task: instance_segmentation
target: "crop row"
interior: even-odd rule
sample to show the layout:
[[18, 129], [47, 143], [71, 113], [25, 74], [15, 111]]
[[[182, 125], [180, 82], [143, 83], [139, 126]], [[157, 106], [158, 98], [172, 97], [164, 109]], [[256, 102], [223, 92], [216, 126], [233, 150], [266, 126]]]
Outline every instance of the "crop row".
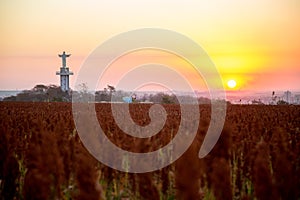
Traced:
[[[300, 106], [228, 105], [225, 124], [219, 140], [211, 152], [203, 159], [198, 159], [198, 153], [204, 138], [210, 122], [210, 105], [199, 105], [200, 120], [197, 134], [192, 144], [184, 154], [172, 164], [162, 169], [152, 172], [139, 174], [120, 172], [104, 165], [91, 156], [82, 143], [75, 127], [72, 112], [72, 103], [35, 103], [1, 102], [0, 107], [0, 198], [5, 199], [300, 199], [300, 129]], [[124, 150], [141, 153], [154, 151], [168, 144], [174, 137], [179, 129], [181, 117], [179, 105], [163, 105], [167, 113], [166, 123], [158, 134], [149, 138], [135, 138], [127, 134], [116, 123], [112, 113], [110, 104], [96, 104], [95, 110], [99, 124], [110, 141]], [[133, 121], [140, 126], [144, 126], [152, 122], [148, 114], [151, 104], [129, 104], [130, 112]]]

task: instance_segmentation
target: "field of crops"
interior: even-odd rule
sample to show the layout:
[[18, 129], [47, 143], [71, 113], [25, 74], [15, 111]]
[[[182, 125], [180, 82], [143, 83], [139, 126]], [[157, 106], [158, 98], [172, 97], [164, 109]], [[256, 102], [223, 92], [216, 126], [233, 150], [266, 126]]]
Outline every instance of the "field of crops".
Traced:
[[[72, 114], [72, 103], [30, 103], [0, 102], [0, 195], [1, 199], [141, 199], [279, 199], [300, 199], [300, 106], [285, 105], [279, 106], [255, 105], [228, 105], [225, 125], [220, 138], [212, 151], [203, 159], [198, 159], [198, 153], [210, 121], [210, 105], [199, 105], [200, 118], [199, 128], [194, 142], [184, 154], [172, 164], [155, 172], [139, 174], [121, 172], [105, 166], [92, 157], [82, 144], [75, 127]], [[113, 119], [110, 104], [96, 104], [96, 110], [99, 123], [109, 139], [115, 144], [125, 150], [136, 152], [147, 152], [155, 150], [167, 144], [177, 132], [180, 122], [180, 105], [163, 104], [168, 114], [166, 123], [161, 131], [156, 135], [150, 138], [138, 139], [123, 133]], [[132, 103], [129, 108], [134, 122], [142, 126], [150, 123], [148, 112], [151, 104], [138, 104]]]

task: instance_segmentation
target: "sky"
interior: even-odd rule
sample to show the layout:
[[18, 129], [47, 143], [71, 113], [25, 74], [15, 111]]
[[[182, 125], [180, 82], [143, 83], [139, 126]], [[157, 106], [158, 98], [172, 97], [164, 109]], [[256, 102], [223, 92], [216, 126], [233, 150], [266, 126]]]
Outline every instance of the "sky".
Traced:
[[[73, 55], [67, 59], [67, 64], [74, 73], [71, 77], [70, 87], [74, 88], [76, 77], [81, 67], [92, 51], [108, 39], [118, 34], [128, 31], [141, 28], [161, 28], [175, 31], [188, 37], [201, 46], [207, 53], [219, 71], [226, 90], [244, 91], [248, 90], [259, 91], [287, 90], [300, 91], [300, 0], [254, 0], [250, 1], [230, 0], [195, 1], [157, 0], [148, 1], [144, 0], [111, 0], [107, 1], [99, 0], [47, 0], [43, 1], [29, 0], [0, 0], [0, 90], [20, 90], [33, 88], [37, 84], [59, 84], [59, 76], [54, 75], [61, 65], [61, 61], [58, 55], [64, 51]], [[186, 77], [196, 89], [203, 89], [203, 80], [193, 73], [192, 69], [173, 56], [164, 55], [168, 58], [167, 64], [171, 65]], [[121, 74], [122, 63], [116, 61], [114, 71], [108, 72], [105, 78], [99, 81], [99, 88], [103, 87], [107, 84], [116, 85]], [[143, 52], [130, 54], [127, 60], [139, 60], [152, 62], [146, 58], [154, 52], [145, 51]], [[226, 82], [231, 79], [236, 80], [237, 86], [232, 89], [228, 88]], [[156, 53], [155, 62], [164, 62], [157, 58], [162, 55]]]

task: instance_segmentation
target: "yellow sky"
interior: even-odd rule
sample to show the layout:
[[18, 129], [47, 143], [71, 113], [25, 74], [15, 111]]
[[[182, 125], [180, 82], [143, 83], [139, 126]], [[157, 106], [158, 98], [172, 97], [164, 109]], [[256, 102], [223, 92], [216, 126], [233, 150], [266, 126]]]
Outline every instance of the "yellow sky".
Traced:
[[155, 0], [149, 1], [135, 0], [111, 1], [73, 0], [50, 0], [46, 1], [26, 0], [1, 0], [0, 7], [0, 89], [28, 89], [39, 83], [49, 84], [51, 83], [58, 84], [59, 77], [55, 76], [55, 71], [59, 69], [61, 62], [56, 55], [64, 51], [73, 54], [68, 61], [68, 65], [75, 74], [71, 79], [72, 84], [81, 65], [90, 52], [107, 39], [117, 34], [137, 28], [152, 27], [174, 30], [191, 38], [205, 49], [219, 70], [224, 80], [236, 79], [238, 88], [242, 90], [300, 90], [300, 2], [296, 0], [262, 0], [242, 1], [238, 0], [208, 1], [167, 1]]

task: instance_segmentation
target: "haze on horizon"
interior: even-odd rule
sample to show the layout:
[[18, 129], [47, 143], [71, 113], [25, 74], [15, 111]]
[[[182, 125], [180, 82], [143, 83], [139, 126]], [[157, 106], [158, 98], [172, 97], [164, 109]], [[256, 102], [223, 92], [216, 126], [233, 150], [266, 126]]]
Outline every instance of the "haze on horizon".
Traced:
[[[71, 88], [73, 88], [76, 75], [84, 61], [93, 50], [104, 41], [119, 33], [145, 27], [151, 27], [167, 29], [179, 32], [189, 37], [205, 49], [218, 69], [224, 81], [225, 89], [233, 91], [264, 91], [283, 90], [300, 91], [300, 85], [300, 2], [296, 0], [281, 1], [277, 0], [255, 0], [247, 2], [235, 0], [209, 1], [161, 1], [157, 0], [149, 1], [132, 0], [128, 1], [95, 1], [91, 0], [83, 1], [77, 0], [71, 1], [67, 0], [31, 1], [4, 0], [0, 2], [0, 90], [15, 90], [30, 89], [37, 84], [59, 84], [59, 77], [55, 75], [61, 65], [61, 60], [57, 55], [65, 51], [73, 55], [66, 62], [75, 75], [71, 77]], [[164, 57], [193, 82], [201, 81], [189, 68], [169, 57]], [[99, 88], [106, 84], [115, 84], [118, 78], [115, 74], [120, 70], [116, 66], [115, 73], [111, 73]], [[237, 86], [231, 89], [225, 85], [230, 80], [235, 80]], [[141, 52], [136, 58], [145, 59], [149, 54]], [[159, 55], [152, 55], [157, 60], [164, 59]]]

